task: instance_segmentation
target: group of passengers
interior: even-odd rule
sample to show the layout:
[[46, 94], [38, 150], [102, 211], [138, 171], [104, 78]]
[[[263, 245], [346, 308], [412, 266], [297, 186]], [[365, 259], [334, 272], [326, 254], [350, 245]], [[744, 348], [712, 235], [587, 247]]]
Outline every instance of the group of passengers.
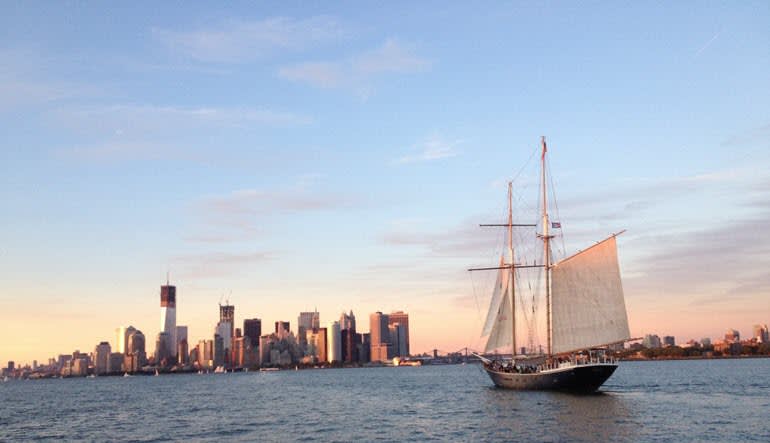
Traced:
[[512, 361], [505, 363], [501, 361], [496, 360], [489, 363], [489, 368], [494, 371], [499, 372], [513, 373], [526, 374], [534, 373], [538, 370], [535, 366], [527, 365], [518, 365], [513, 363]]

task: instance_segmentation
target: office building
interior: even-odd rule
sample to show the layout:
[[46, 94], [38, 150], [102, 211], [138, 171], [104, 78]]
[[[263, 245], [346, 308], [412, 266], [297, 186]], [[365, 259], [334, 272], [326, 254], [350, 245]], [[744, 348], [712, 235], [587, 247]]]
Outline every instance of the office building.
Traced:
[[397, 322], [389, 322], [389, 340], [392, 350], [392, 356], [398, 356], [400, 357], [409, 355], [407, 350], [408, 348], [407, 343], [406, 330], [405, 326]]
[[155, 364], [159, 366], [172, 366], [175, 362], [175, 350], [172, 352], [168, 345], [172, 342], [167, 332], [159, 332], [156, 340], [155, 349]]
[[672, 336], [665, 336], [664, 335], [662, 345], [663, 343], [663, 347], [671, 347], [675, 346], [675, 338]]
[[733, 329], [728, 329], [725, 334], [724, 339], [727, 343], [739, 342], [740, 340], [740, 334], [737, 330]]
[[128, 338], [136, 329], [132, 325], [127, 327], [120, 327], [116, 329], [116, 352], [127, 353], [126, 349]]
[[753, 326], [753, 339], [760, 343], [766, 343], [770, 341], [770, 337], [768, 337], [768, 329], [767, 325], [760, 325], [758, 324]]
[[340, 321], [340, 330], [342, 331], [347, 330], [351, 330], [356, 331], [356, 322], [355, 317], [352, 310], [347, 314], [344, 312], [341, 313], [339, 323]]
[[289, 334], [290, 330], [290, 322], [284, 321], [275, 321], [275, 334], [279, 340], [287, 338]]
[[108, 373], [118, 373], [123, 371], [123, 365], [125, 356], [123, 353], [115, 352], [111, 352], [109, 359], [109, 364], [107, 370]]
[[105, 341], [103, 341], [96, 346], [94, 350], [94, 373], [97, 375], [107, 374], [109, 372], [110, 362], [111, 347], [109, 343]]
[[270, 364], [270, 355], [272, 339], [272, 336], [268, 335], [264, 335], [259, 337], [258, 363], [260, 366]]
[[261, 319], [257, 318], [251, 319], [245, 319], [243, 323], [243, 336], [249, 338], [251, 345], [255, 348], [259, 346], [259, 340], [262, 334]]
[[370, 315], [370, 341], [371, 339], [370, 351], [371, 361], [388, 361], [393, 357], [392, 352], [392, 347], [389, 341], [390, 337], [389, 322], [388, 316], [379, 311]]
[[[402, 342], [403, 346], [400, 347], [398, 352], [394, 354], [401, 356], [406, 356], [410, 355], [409, 323], [409, 314], [402, 311], [396, 311], [388, 314], [388, 326], [398, 324], [402, 326], [404, 335]], [[392, 343], [394, 347], [396, 347], [396, 343]]]
[[298, 328], [297, 332], [298, 336], [297, 338], [301, 346], [306, 346], [307, 342], [306, 336], [306, 332], [320, 327], [320, 316], [317, 310], [312, 312], [300, 312], [298, 319]]
[[163, 347], [166, 351], [175, 356], [176, 352], [176, 287], [169, 284], [167, 279], [167, 284], [161, 286], [160, 302], [161, 310], [161, 320], [160, 331], [165, 334], [164, 337], [165, 342]]
[[331, 363], [334, 362], [340, 362], [342, 358], [341, 347], [341, 335], [339, 322], [335, 321], [329, 323], [327, 330], [327, 361]]
[[647, 334], [643, 339], [642, 345], [647, 348], [652, 349], [661, 348], [661, 341], [658, 335], [652, 334]]
[[252, 355], [253, 355], [250, 338], [243, 336], [237, 336], [233, 342], [233, 365], [236, 367], [249, 367], [254, 364]]
[[219, 309], [220, 319], [216, 327], [215, 334], [221, 338], [222, 342], [222, 357], [223, 359], [221, 364], [226, 365], [230, 365], [233, 345], [234, 333], [234, 305], [224, 304], [226, 305], [219, 305]]
[[317, 362], [323, 362], [327, 361], [327, 328], [317, 328], [306, 332], [307, 344], [306, 355], [312, 357]]
[[356, 333], [354, 329], [345, 329], [341, 330], [342, 352], [342, 361], [350, 363], [357, 362], [360, 360], [360, 356], [361, 334]]
[[226, 349], [224, 345], [224, 340], [219, 334], [215, 334], [213, 341], [213, 364], [214, 368], [225, 365], [225, 355]]

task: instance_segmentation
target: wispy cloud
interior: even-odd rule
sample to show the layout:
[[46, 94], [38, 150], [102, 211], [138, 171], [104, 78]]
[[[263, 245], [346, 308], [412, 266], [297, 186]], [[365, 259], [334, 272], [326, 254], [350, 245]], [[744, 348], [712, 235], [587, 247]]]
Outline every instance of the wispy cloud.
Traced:
[[[59, 156], [93, 161], [154, 160], [164, 158], [195, 160], [203, 156], [206, 145], [203, 140], [210, 140], [212, 133], [216, 134], [216, 130], [249, 130], [255, 127], [290, 127], [311, 124], [312, 118], [303, 115], [261, 108], [227, 107], [191, 107], [140, 105], [113, 105], [109, 106], [65, 106], [49, 113], [49, 118], [57, 124], [77, 133], [84, 134], [90, 139], [98, 139], [84, 144], [62, 148], [55, 152]], [[222, 156], [220, 147], [217, 151]]]
[[413, 153], [405, 155], [397, 159], [396, 163], [408, 163], [432, 161], [453, 157], [459, 154], [456, 148], [463, 141], [457, 140], [448, 141], [435, 133], [421, 142], [413, 146], [411, 150]]
[[732, 146], [737, 146], [757, 143], [758, 142], [764, 142], [764, 145], [770, 147], [770, 123], [754, 128], [748, 130], [742, 134], [734, 135], [722, 141], [721, 146], [725, 147]]
[[283, 50], [297, 51], [341, 38], [346, 34], [338, 20], [329, 16], [318, 16], [305, 19], [297, 19], [286, 17], [275, 17], [257, 21], [248, 21], [232, 20], [210, 27], [189, 31], [179, 31], [164, 29], [153, 29], [153, 35], [170, 48], [196, 60], [206, 62], [235, 63], [249, 62]]
[[695, 227], [683, 232], [651, 232], [628, 241], [628, 246], [642, 251], [643, 256], [634, 263], [634, 278], [628, 279], [627, 285], [634, 292], [640, 294], [652, 294], [667, 293], [690, 297], [690, 305], [717, 304], [727, 306], [733, 303], [736, 295], [747, 296], [755, 300], [770, 287], [770, 275], [763, 269], [756, 267], [756, 263], [763, 263], [770, 260], [770, 239], [762, 233], [770, 221], [770, 212], [764, 204], [757, 207], [760, 211], [751, 216], [733, 219], [720, 225], [707, 227]]
[[299, 177], [293, 186], [283, 188], [249, 189], [236, 190], [226, 194], [204, 196], [192, 206], [194, 215], [202, 222], [203, 233], [188, 236], [188, 240], [195, 242], [205, 242], [210, 243], [235, 241], [253, 237], [264, 229], [265, 220], [270, 217], [294, 213], [321, 212], [353, 208], [360, 202], [355, 195], [312, 189], [307, 185], [317, 180], [319, 176], [315, 174], [307, 174]]
[[279, 126], [303, 125], [312, 122], [311, 118], [303, 115], [255, 107], [188, 107], [127, 104], [121, 105], [78, 107], [71, 107], [57, 111], [52, 115], [60, 121], [78, 128], [108, 127], [112, 129], [128, 132], [133, 129], [145, 134], [147, 130], [168, 128], [175, 132], [181, 127], [200, 127], [200, 125], [229, 127], [231, 128], [258, 125]]
[[270, 252], [259, 251], [255, 252], [215, 252], [174, 256], [171, 261], [175, 268], [180, 269], [178, 276], [185, 278], [196, 279], [217, 278], [231, 276], [243, 271], [247, 267], [256, 263], [261, 263], [273, 259], [275, 254]]
[[422, 71], [429, 68], [431, 64], [429, 60], [414, 54], [412, 49], [395, 39], [387, 39], [382, 46], [355, 56], [340, 60], [330, 61], [312, 61], [285, 66], [279, 69], [278, 75], [283, 78], [321, 88], [343, 88], [350, 89], [361, 95], [366, 96], [370, 92], [373, 79], [380, 75], [390, 73], [409, 73]]
[[0, 112], [11, 111], [31, 105], [40, 105], [85, 96], [92, 96], [101, 92], [92, 85], [86, 85], [64, 81], [59, 78], [47, 78], [41, 74], [48, 72], [52, 66], [58, 66], [63, 61], [42, 55], [43, 51], [22, 49], [0, 49], [0, 58], [3, 62], [0, 68]]

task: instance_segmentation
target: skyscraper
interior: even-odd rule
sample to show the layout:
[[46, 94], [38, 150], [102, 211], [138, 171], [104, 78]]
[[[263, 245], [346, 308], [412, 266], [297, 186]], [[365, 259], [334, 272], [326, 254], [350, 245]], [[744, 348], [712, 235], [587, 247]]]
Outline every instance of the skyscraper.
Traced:
[[109, 372], [110, 368], [110, 361], [111, 347], [108, 342], [101, 342], [95, 347], [94, 354], [94, 373], [97, 375], [105, 374]]
[[764, 343], [768, 342], [768, 329], [767, 325], [757, 324], [753, 326], [753, 339], [760, 343]]
[[136, 329], [132, 326], [127, 327], [120, 327], [116, 329], [116, 352], [127, 354], [127, 344], [128, 338]]
[[[405, 343], [405, 348], [400, 348], [398, 355], [401, 356], [406, 356], [410, 355], [409, 323], [409, 319], [408, 314], [402, 311], [397, 311], [389, 314], [388, 317], [388, 326], [393, 325], [397, 323], [401, 325], [404, 329], [405, 336], [403, 339], [404, 345]], [[398, 344], [395, 343], [391, 343], [395, 346], [394, 347]]]
[[220, 320], [216, 328], [215, 334], [219, 335], [222, 341], [222, 353], [223, 363], [227, 364], [231, 363], [231, 352], [233, 348], [234, 328], [234, 306], [227, 304], [225, 305], [219, 305]]
[[171, 341], [169, 338], [169, 334], [165, 332], [159, 332], [156, 340], [155, 355], [155, 365], [162, 366], [171, 365], [175, 363], [174, 358], [174, 354], [168, 346]]
[[338, 362], [342, 360], [341, 345], [341, 336], [339, 322], [334, 321], [329, 323], [327, 330], [327, 345], [328, 343], [327, 358], [328, 362]]
[[392, 323], [388, 326], [393, 356], [409, 356], [407, 349], [406, 328], [398, 322]]
[[255, 348], [259, 346], [259, 339], [262, 334], [261, 323], [261, 319], [257, 318], [252, 319], [244, 319], [243, 326], [243, 335], [251, 340], [251, 345]]
[[298, 336], [297, 338], [301, 345], [305, 346], [307, 343], [306, 331], [311, 331], [320, 327], [320, 318], [319, 314], [317, 310], [313, 312], [300, 312], [298, 319], [298, 331], [297, 329]]
[[280, 321], [275, 321], [275, 333], [279, 340], [288, 337], [290, 329], [290, 322]]
[[370, 353], [371, 361], [386, 361], [392, 358], [392, 348], [389, 342], [390, 338], [388, 315], [378, 312], [370, 314], [370, 338], [371, 342], [370, 347], [371, 351]]
[[341, 313], [339, 323], [340, 321], [340, 327], [341, 331], [347, 330], [349, 329], [355, 331], [356, 329], [356, 322], [355, 317], [352, 310], [347, 314], [344, 312]]
[[165, 349], [169, 351], [171, 356], [175, 356], [177, 344], [176, 335], [176, 287], [169, 284], [167, 279], [167, 284], [161, 286], [161, 295], [160, 299], [161, 313], [161, 319], [160, 332], [167, 334], [164, 336], [165, 344]]

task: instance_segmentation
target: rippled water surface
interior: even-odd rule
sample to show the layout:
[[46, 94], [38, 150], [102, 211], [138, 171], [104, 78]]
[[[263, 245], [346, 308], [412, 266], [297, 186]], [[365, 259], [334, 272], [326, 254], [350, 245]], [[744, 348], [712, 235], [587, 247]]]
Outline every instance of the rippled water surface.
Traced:
[[510, 441], [770, 441], [770, 359], [643, 362], [625, 362], [596, 395], [577, 395], [549, 392], [521, 392], [496, 389], [478, 365], [288, 371], [206, 375], [166, 375], [158, 377], [102, 377], [91, 379], [62, 379], [0, 383], [0, 441], [34, 439], [163, 441], [167, 440], [250, 441], [318, 440], [325, 441], [379, 440]]

